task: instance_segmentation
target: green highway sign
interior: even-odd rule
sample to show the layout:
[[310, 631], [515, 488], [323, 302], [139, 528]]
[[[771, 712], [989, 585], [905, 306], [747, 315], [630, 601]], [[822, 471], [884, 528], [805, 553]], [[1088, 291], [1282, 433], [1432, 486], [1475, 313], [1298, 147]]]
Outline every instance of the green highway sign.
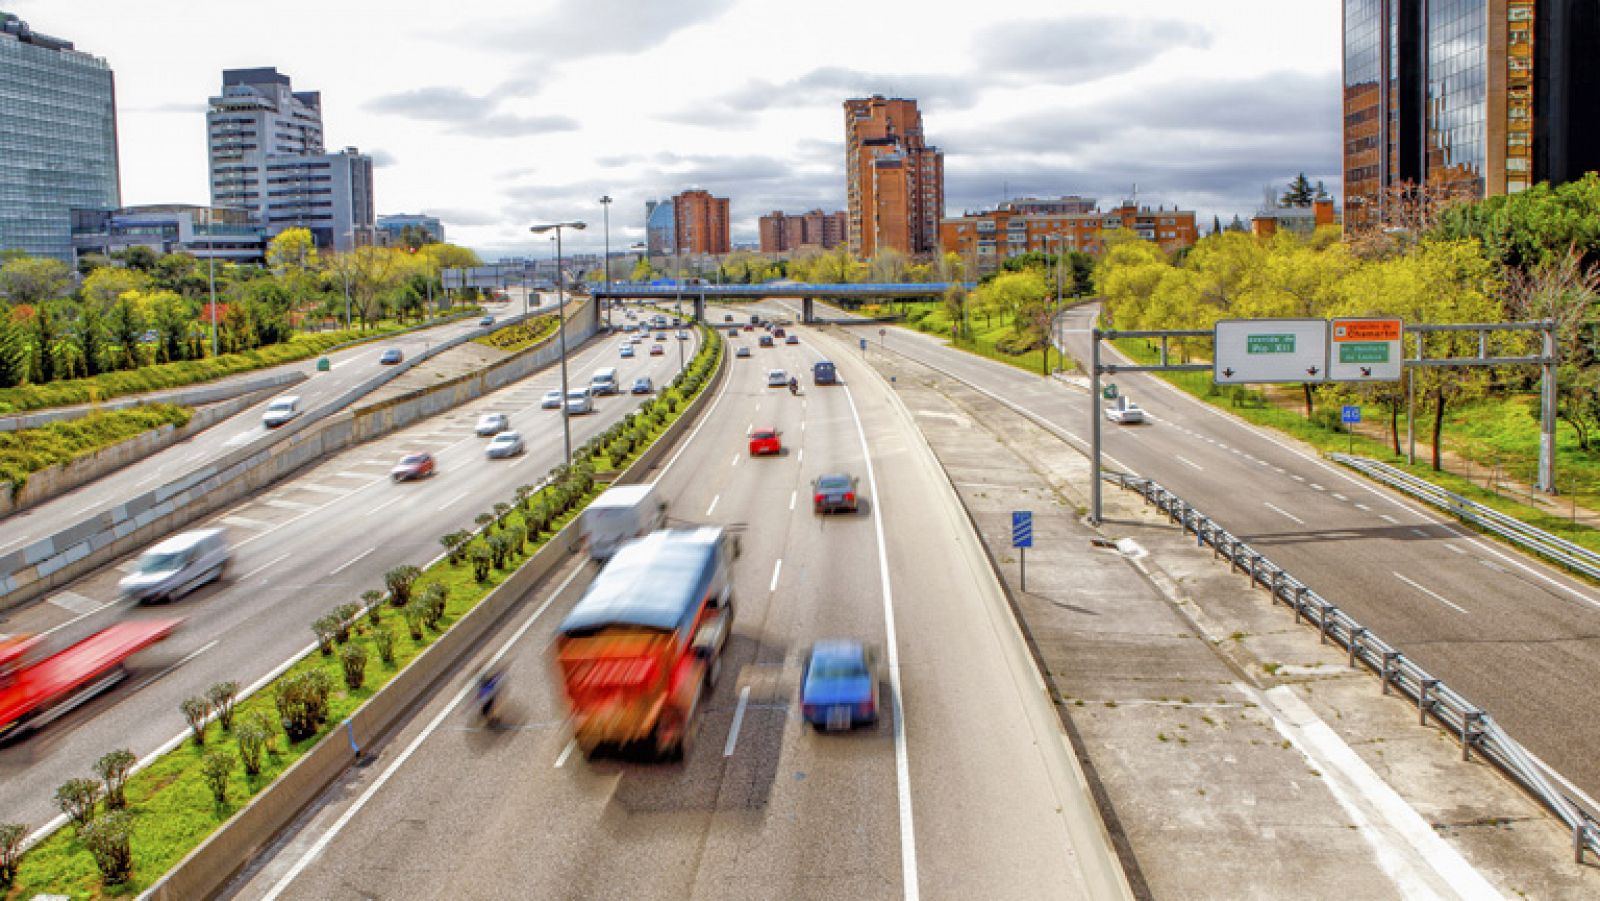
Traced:
[[1217, 384], [1280, 383], [1319, 383], [1325, 381], [1329, 357], [1329, 325], [1326, 319], [1266, 319], [1254, 320], [1234, 319], [1217, 321], [1214, 328], [1213, 380]]
[[1386, 342], [1338, 343], [1338, 362], [1347, 364], [1364, 363], [1381, 363], [1388, 362], [1390, 358], [1390, 345]]
[[1296, 336], [1292, 334], [1256, 334], [1247, 336], [1247, 354], [1275, 354], [1286, 353], [1291, 354], [1295, 352]]
[[1102, 390], [1103, 398], [1109, 400], [1115, 399], [1118, 395], [1118, 390], [1115, 384], [1107, 384]]

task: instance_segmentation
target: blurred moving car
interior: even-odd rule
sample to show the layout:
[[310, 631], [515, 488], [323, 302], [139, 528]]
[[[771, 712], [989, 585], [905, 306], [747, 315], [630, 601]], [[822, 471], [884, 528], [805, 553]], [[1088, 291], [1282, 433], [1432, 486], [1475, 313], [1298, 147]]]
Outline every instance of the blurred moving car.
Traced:
[[603, 367], [596, 370], [591, 379], [590, 391], [595, 396], [613, 395], [621, 392], [618, 371], [615, 367]]
[[503, 413], [487, 413], [480, 416], [476, 426], [476, 434], [483, 436], [495, 435], [509, 428], [509, 418]]
[[268, 428], [275, 428], [288, 422], [299, 415], [298, 405], [300, 398], [295, 394], [274, 399], [263, 412], [263, 425]]
[[495, 323], [495, 318], [491, 315], [486, 315], [481, 318], [477, 324], [481, 327], [492, 327]]
[[610, 487], [583, 510], [580, 526], [580, 535], [591, 559], [603, 561], [611, 557], [623, 543], [645, 536], [665, 525], [667, 503], [659, 498], [653, 483]]
[[785, 344], [790, 345], [797, 345], [799, 342], [798, 336], [794, 334], [788, 334], [785, 339]]
[[727, 330], [727, 336], [730, 338], [735, 338], [739, 337], [739, 332], [736, 327], [732, 327]]
[[813, 380], [815, 385], [835, 384], [837, 380], [837, 374], [835, 364], [828, 360], [821, 360], [813, 363]]
[[789, 382], [789, 377], [783, 369], [770, 369], [766, 378], [766, 385], [769, 387], [786, 387]]
[[759, 346], [766, 348], [774, 347], [774, 342], [773, 337], [769, 334], [763, 334], [759, 336]]
[[818, 731], [846, 730], [859, 725], [875, 723], [879, 716], [879, 682], [875, 652], [857, 640], [826, 640], [817, 642], [811, 649], [802, 668], [800, 698], [803, 718]]
[[735, 355], [737, 357], [746, 358], [751, 356], [751, 349], [747, 346], [741, 346], [737, 348]]
[[653, 380], [648, 376], [640, 376], [635, 379], [631, 387], [631, 393], [635, 395], [650, 394], [654, 392]]
[[1125, 396], [1120, 396], [1113, 405], [1104, 408], [1105, 415], [1110, 421], [1121, 424], [1135, 424], [1144, 422], [1144, 413], [1138, 405]]
[[749, 332], [754, 330], [754, 324], [747, 324], [743, 327], [743, 331]]
[[664, 354], [664, 346], [660, 344], [653, 344], [650, 349], [650, 355], [655, 356]]
[[549, 389], [543, 396], [541, 400], [541, 409], [560, 409], [562, 401], [562, 394], [560, 389]]
[[567, 398], [567, 411], [569, 415], [576, 414], [585, 414], [594, 412], [594, 406], [591, 392], [587, 389], [577, 389], [568, 391]]
[[169, 601], [223, 577], [232, 556], [221, 529], [205, 529], [183, 533], [167, 538], [144, 553], [135, 564], [135, 570], [119, 582], [121, 596], [140, 602], [155, 601]]
[[625, 344], [620, 349], [620, 358], [635, 358], [635, 352], [634, 347], [630, 344]]
[[786, 336], [786, 332], [784, 328], [780, 327], [776, 327], [772, 329], [772, 333], [775, 338], [782, 338]]
[[423, 478], [435, 474], [436, 466], [434, 459], [431, 454], [424, 452], [405, 455], [391, 471], [391, 479], [396, 482]]
[[753, 456], [772, 454], [780, 454], [782, 450], [781, 441], [781, 433], [771, 427], [763, 427], [752, 431], [749, 441], [749, 453]]
[[401, 363], [403, 359], [403, 352], [398, 348], [388, 348], [380, 356], [379, 363], [386, 365], [393, 365]]
[[496, 435], [487, 445], [485, 453], [489, 459], [496, 459], [509, 457], [521, 454], [525, 450], [523, 441], [519, 433], [515, 431], [505, 431]]
[[814, 513], [819, 514], [840, 511], [854, 513], [858, 508], [857, 488], [858, 479], [846, 473], [823, 474], [812, 482], [814, 502]]
[[668, 339], [668, 334], [664, 331], [656, 333], [655, 338], [656, 341], [664, 341]]
[[679, 340], [687, 340], [689, 336], [687, 331], [679, 329], [676, 333], [676, 338]]
[[729, 314], [724, 314], [723, 322], [732, 322], [734, 317], [731, 313]]

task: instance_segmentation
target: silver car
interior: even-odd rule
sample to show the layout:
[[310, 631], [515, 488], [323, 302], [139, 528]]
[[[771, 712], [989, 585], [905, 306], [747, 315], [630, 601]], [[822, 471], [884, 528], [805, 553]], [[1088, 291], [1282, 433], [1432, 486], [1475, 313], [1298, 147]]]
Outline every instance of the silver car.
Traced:
[[490, 459], [497, 459], [515, 456], [521, 454], [526, 449], [519, 433], [515, 431], [503, 431], [496, 435], [489, 443], [486, 448], [486, 456]]
[[497, 413], [487, 413], [480, 417], [476, 426], [476, 433], [480, 436], [494, 435], [503, 432], [509, 428], [509, 420], [505, 414]]
[[577, 390], [570, 390], [567, 395], [567, 411], [569, 415], [585, 414], [594, 412], [594, 406], [591, 392], [587, 388]]
[[551, 389], [544, 394], [541, 401], [541, 408], [546, 409], [560, 409], [562, 404], [562, 392], [558, 389]]
[[788, 385], [789, 381], [789, 377], [783, 369], [773, 369], [768, 372], [766, 384], [770, 387], [784, 387]]
[[123, 596], [141, 602], [173, 599], [223, 577], [231, 559], [231, 554], [222, 531], [217, 528], [182, 533], [168, 538], [151, 548], [138, 559], [134, 572], [121, 580], [119, 587]]

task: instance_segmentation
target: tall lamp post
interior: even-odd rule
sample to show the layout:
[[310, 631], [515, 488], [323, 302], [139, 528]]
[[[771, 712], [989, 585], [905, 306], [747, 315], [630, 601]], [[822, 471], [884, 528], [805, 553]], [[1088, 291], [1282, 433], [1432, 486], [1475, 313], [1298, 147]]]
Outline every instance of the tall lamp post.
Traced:
[[604, 285], [607, 291], [607, 327], [612, 326], [612, 318], [611, 314], [613, 299], [609, 295], [609, 290], [611, 285], [609, 245], [609, 206], [614, 200], [608, 195], [603, 195], [598, 201], [603, 207], [604, 261]]
[[553, 230], [556, 244], [556, 276], [558, 292], [558, 333], [560, 341], [562, 412], [565, 464], [570, 465], [572, 458], [570, 412], [567, 396], [568, 389], [567, 350], [565, 337], [564, 298], [564, 282], [562, 275], [561, 233], [563, 228], [582, 230], [587, 226], [583, 221], [568, 221], [531, 226], [529, 231], [538, 234]]
[[218, 356], [218, 336], [217, 305], [214, 276], [214, 257], [215, 251], [214, 236], [208, 235], [208, 283], [210, 298], [212, 332], [211, 337], [211, 349], [212, 357]]

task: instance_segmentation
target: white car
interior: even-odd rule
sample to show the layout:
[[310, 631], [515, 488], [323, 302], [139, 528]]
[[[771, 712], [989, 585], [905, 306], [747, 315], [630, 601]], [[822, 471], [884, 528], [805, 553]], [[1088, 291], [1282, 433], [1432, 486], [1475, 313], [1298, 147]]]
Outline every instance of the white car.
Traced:
[[480, 417], [476, 426], [476, 434], [483, 436], [495, 435], [504, 431], [509, 428], [509, 420], [505, 414], [497, 413], [487, 413]]
[[263, 425], [268, 428], [275, 428], [288, 422], [299, 415], [298, 404], [300, 400], [299, 396], [284, 396], [275, 399], [269, 404], [263, 414]]
[[558, 389], [551, 389], [544, 394], [541, 401], [541, 408], [546, 409], [560, 409], [562, 402], [562, 392]]
[[781, 369], [771, 369], [767, 376], [767, 386], [772, 387], [784, 387], [788, 385], [789, 377], [785, 371]]
[[1118, 398], [1115, 404], [1104, 408], [1105, 416], [1112, 422], [1122, 424], [1135, 424], [1144, 422], [1144, 415], [1142, 409], [1128, 398], [1124, 396]]
[[512, 431], [503, 431], [495, 436], [486, 447], [486, 456], [491, 459], [495, 459], [514, 456], [520, 454], [524, 451], [524, 445], [519, 433]]
[[567, 395], [567, 411], [569, 415], [594, 413], [594, 406], [591, 392], [587, 388], [577, 390], [570, 390]]

